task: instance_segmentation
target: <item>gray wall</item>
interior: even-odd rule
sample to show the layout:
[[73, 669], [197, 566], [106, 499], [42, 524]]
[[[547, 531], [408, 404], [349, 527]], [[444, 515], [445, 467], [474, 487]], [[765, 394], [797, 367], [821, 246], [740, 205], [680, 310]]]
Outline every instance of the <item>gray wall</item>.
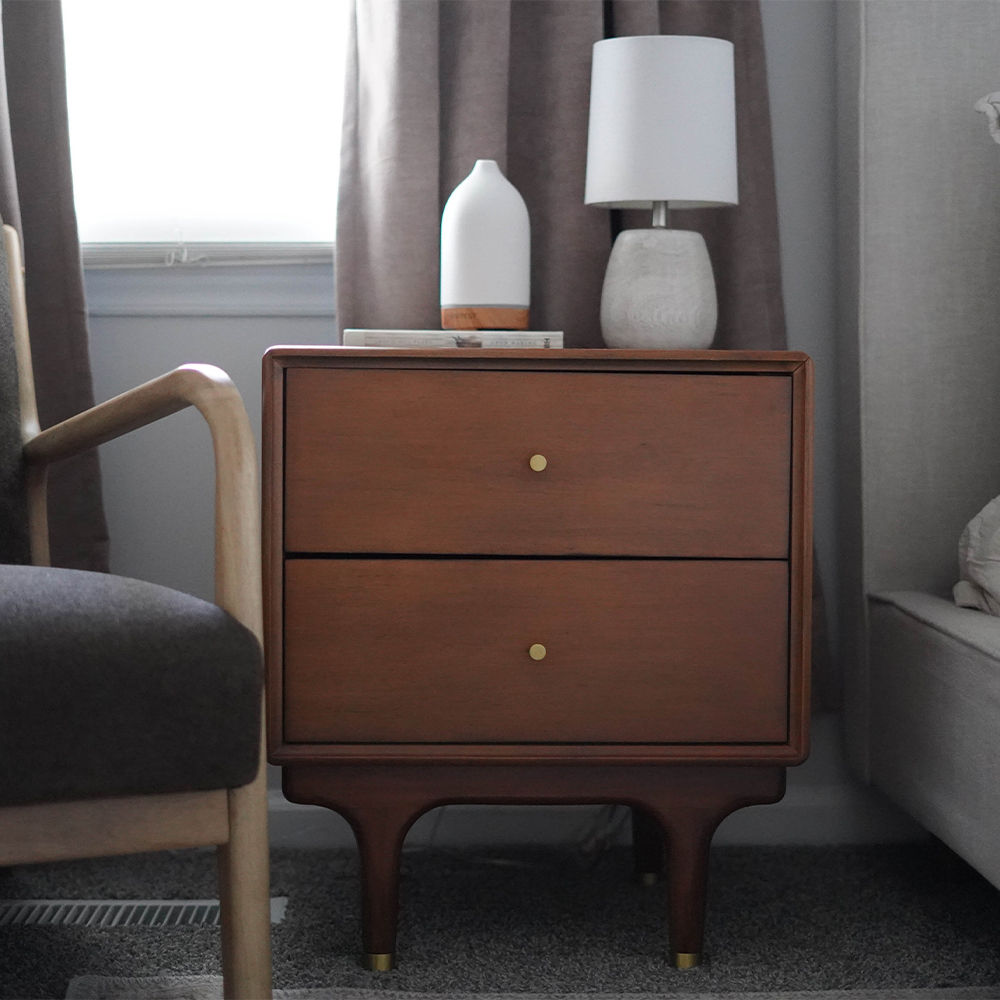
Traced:
[[[86, 279], [96, 397], [103, 399], [187, 362], [214, 363], [228, 372], [241, 392], [259, 441], [261, 357], [274, 344], [335, 342], [333, 279], [330, 265], [293, 265], [269, 267], [249, 266], [87, 270]], [[111, 570], [211, 598], [213, 577], [212, 458], [208, 435], [195, 411], [184, 412], [105, 446], [101, 454], [105, 501], [111, 539]]]
[[926, 0], [920, 3], [879, 0], [865, 8], [862, 195], [862, 291], [859, 298], [860, 380], [865, 421], [862, 478], [870, 486], [865, 505], [866, 584], [872, 589], [919, 587], [949, 593], [957, 573], [957, 537], [967, 520], [1000, 490], [1000, 450], [991, 447], [1000, 416], [997, 376], [1000, 365], [1000, 270], [1000, 150], [987, 136], [985, 118], [971, 109], [976, 98], [1000, 87], [997, 47], [1000, 40], [1000, 3], [977, 0]]
[[[834, 3], [830, 0], [762, 0], [771, 96], [789, 346], [807, 351], [817, 362], [816, 540], [831, 620], [835, 621], [838, 564], [835, 390], [835, 116]], [[87, 272], [96, 391], [101, 399], [186, 361], [207, 361], [227, 369], [242, 392], [255, 426], [259, 426], [259, 357], [270, 344], [333, 342], [332, 274], [320, 266]], [[183, 414], [104, 449], [103, 464], [114, 570], [207, 596], [211, 587], [211, 467], [206, 435], [194, 415]], [[860, 790], [844, 772], [837, 719], [826, 718], [815, 727], [812, 759], [790, 775], [789, 792], [782, 805], [741, 811], [723, 824], [720, 841], [867, 840], [905, 834], [909, 829], [874, 795]], [[451, 810], [443, 823], [437, 815], [415, 831], [416, 838], [555, 839], [580, 836], [581, 819], [570, 813], [494, 810], [485, 822], [477, 810]], [[280, 838], [287, 843], [348, 838], [342, 823], [317, 811], [290, 810], [274, 796]]]
[[957, 576], [957, 540], [966, 522], [1000, 490], [1000, 452], [994, 443], [1000, 418], [1000, 335], [1000, 149], [988, 137], [985, 118], [971, 107], [978, 98], [1000, 88], [1000, 5], [993, 0], [873, 0], [838, 4], [839, 117], [841, 443], [841, 595], [850, 748], [859, 772], [867, 770], [868, 707], [865, 593], [882, 590], [917, 589], [948, 596]]

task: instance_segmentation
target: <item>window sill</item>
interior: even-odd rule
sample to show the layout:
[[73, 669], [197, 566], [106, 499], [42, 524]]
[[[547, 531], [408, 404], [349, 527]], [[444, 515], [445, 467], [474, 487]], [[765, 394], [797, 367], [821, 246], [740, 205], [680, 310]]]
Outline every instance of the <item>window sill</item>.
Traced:
[[333, 265], [333, 243], [255, 243], [249, 242], [227, 243], [166, 243], [160, 242], [130, 243], [85, 243], [81, 245], [82, 262], [86, 270], [227, 267], [252, 266]]
[[[323, 253], [294, 255], [287, 245], [270, 245], [269, 249], [280, 248], [280, 252], [271, 257], [207, 255], [204, 259], [168, 262], [165, 258], [141, 260], [137, 253], [121, 254], [115, 263], [93, 262], [84, 255], [84, 275], [88, 314], [92, 317], [242, 317], [257, 319], [267, 317], [311, 317], [331, 321], [335, 310], [332, 248], [326, 246]], [[133, 252], [136, 245], [128, 245]]]

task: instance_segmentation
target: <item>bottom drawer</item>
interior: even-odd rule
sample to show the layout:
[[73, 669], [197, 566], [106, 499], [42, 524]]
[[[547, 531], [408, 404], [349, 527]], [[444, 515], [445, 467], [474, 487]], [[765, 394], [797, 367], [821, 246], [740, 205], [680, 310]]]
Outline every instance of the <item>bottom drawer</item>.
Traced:
[[336, 559], [294, 559], [286, 562], [283, 684], [285, 741], [303, 743], [784, 743], [788, 737], [788, 566], [782, 561], [463, 559]]

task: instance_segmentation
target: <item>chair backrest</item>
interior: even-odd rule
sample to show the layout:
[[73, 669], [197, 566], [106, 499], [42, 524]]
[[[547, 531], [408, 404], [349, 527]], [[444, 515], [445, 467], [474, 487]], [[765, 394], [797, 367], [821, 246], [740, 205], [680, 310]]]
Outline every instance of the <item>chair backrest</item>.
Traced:
[[4, 226], [4, 239], [0, 241], [0, 563], [29, 563], [30, 555], [25, 468], [23, 459], [24, 425], [22, 414], [22, 397], [24, 389], [20, 375], [19, 352], [15, 339], [14, 311], [20, 303], [13, 302], [19, 292], [20, 280], [12, 291], [10, 275], [14, 267], [20, 270], [20, 259], [11, 260], [11, 249], [19, 259], [18, 246], [13, 246]]

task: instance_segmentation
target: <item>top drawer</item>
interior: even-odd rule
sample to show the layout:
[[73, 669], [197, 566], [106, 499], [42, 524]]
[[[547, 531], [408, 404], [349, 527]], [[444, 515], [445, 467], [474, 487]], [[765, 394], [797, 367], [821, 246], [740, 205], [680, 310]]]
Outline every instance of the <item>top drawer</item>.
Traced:
[[[289, 368], [286, 372], [284, 549], [289, 552], [592, 555], [788, 558], [791, 442], [791, 378], [785, 375]], [[535, 472], [529, 463], [534, 454], [546, 457], [545, 469]]]

